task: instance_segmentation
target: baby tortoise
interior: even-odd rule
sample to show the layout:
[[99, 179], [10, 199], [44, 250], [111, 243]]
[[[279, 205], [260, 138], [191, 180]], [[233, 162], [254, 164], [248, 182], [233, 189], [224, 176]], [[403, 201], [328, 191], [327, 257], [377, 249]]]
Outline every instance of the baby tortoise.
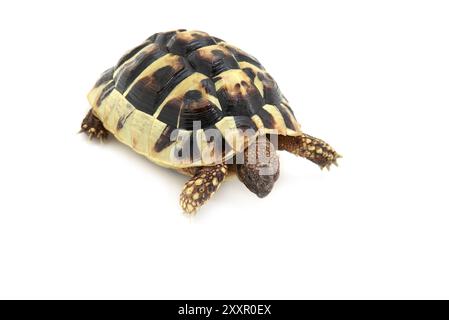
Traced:
[[185, 184], [180, 197], [181, 208], [187, 213], [193, 213], [209, 199], [230, 172], [235, 172], [241, 181], [253, 192], [261, 198], [269, 194], [279, 175], [279, 161], [276, 149], [285, 150], [314, 162], [322, 168], [329, 168], [340, 157], [326, 142], [303, 133], [286, 98], [282, 95], [276, 83], [257, 59], [220, 39], [199, 31], [177, 30], [155, 34], [125, 54], [115, 66], [105, 71], [88, 95], [91, 108], [81, 124], [81, 131], [102, 141], [110, 133], [120, 141], [159, 165], [177, 170], [190, 176], [190, 180]]

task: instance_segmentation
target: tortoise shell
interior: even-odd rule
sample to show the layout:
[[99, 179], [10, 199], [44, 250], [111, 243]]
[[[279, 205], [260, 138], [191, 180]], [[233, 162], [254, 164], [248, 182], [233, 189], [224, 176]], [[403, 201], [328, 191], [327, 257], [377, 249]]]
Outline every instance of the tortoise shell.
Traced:
[[[300, 128], [287, 101], [280, 91], [277, 84], [256, 58], [225, 42], [204, 32], [196, 31], [177, 30], [169, 32], [155, 34], [124, 55], [115, 66], [105, 71], [88, 95], [94, 113], [108, 130], [119, 140], [160, 165], [173, 168], [184, 168], [217, 164], [232, 157], [243, 150], [245, 144], [235, 142], [244, 135], [245, 143], [250, 143], [259, 135], [271, 133], [293, 136], [301, 135]], [[217, 132], [221, 135], [222, 145], [217, 144], [217, 137], [211, 138], [208, 132]]]

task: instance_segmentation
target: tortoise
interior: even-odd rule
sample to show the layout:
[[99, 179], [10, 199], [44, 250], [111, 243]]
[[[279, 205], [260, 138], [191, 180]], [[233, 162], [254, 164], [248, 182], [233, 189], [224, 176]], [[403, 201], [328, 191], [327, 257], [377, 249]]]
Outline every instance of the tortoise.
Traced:
[[340, 157], [329, 144], [302, 132], [291, 108], [275, 81], [255, 57], [220, 39], [203, 32], [180, 30], [156, 33], [121, 57], [115, 66], [105, 71], [88, 94], [88, 98], [91, 108], [82, 122], [81, 131], [102, 141], [110, 134], [120, 141], [158, 165], [176, 170], [190, 177], [180, 194], [180, 205], [185, 213], [194, 213], [212, 196], [226, 177], [233, 173], [257, 196], [264, 197], [270, 193], [279, 175], [279, 161], [276, 150], [284, 150], [312, 161], [322, 168], [329, 168]]

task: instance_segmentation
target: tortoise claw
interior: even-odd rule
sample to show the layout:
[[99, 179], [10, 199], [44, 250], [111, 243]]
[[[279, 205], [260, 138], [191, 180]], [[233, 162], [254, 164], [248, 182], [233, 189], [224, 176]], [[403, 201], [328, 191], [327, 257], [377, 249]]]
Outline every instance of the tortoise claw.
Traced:
[[82, 123], [80, 132], [85, 132], [88, 136], [89, 140], [92, 140], [95, 136], [95, 138], [101, 140], [99, 141], [103, 143], [104, 141], [107, 137], [108, 133], [101, 122], [92, 112], [92, 110], [91, 109], [85, 118]]

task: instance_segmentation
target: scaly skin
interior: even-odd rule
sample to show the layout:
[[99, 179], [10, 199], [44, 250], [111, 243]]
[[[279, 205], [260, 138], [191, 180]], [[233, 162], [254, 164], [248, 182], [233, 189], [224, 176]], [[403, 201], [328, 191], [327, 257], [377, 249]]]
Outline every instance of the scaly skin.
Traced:
[[228, 168], [226, 164], [219, 164], [215, 166], [201, 167], [185, 185], [180, 196], [180, 204], [183, 210], [188, 214], [192, 214], [210, 198], [220, 186], [228, 172]]
[[[262, 198], [266, 196], [271, 192], [273, 187], [279, 176], [279, 158], [275, 148], [271, 142], [267, 139], [262, 140], [258, 139], [256, 143], [247, 148], [244, 152], [244, 163], [237, 165], [237, 175], [241, 182], [243, 182], [248, 189], [259, 197]], [[265, 150], [261, 149], [265, 146]]]
[[331, 146], [324, 141], [306, 134], [301, 134], [303, 135], [295, 137], [291, 136], [278, 136], [278, 146], [279, 150], [285, 150], [294, 154], [305, 158], [313, 162], [318, 165], [321, 169], [325, 168], [329, 169], [332, 164], [337, 165], [337, 159], [341, 157]]
[[92, 109], [90, 109], [88, 113], [82, 122], [80, 132], [85, 132], [89, 137], [89, 139], [93, 139], [91, 138], [94, 137], [102, 141], [107, 138], [108, 134], [108, 132], [104, 127], [101, 121], [93, 114]]

